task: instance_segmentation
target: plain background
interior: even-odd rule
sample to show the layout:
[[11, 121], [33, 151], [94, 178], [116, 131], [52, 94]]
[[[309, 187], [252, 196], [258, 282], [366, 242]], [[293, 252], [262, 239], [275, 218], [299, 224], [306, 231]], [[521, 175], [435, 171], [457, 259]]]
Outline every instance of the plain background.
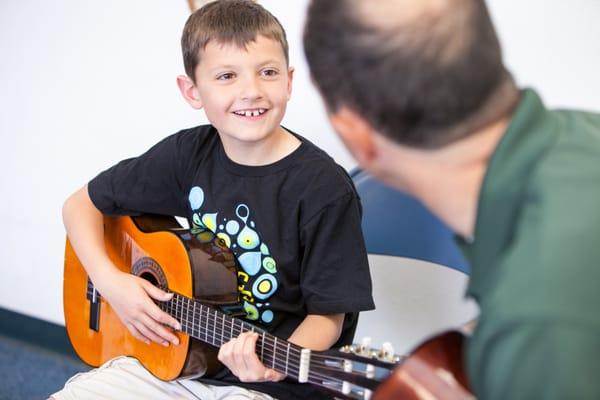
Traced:
[[[179, 45], [180, 32], [189, 13], [186, 0], [107, 0], [101, 1], [79, 0], [5, 0], [0, 3], [0, 148], [2, 152], [0, 175], [0, 219], [2, 226], [0, 237], [0, 307], [62, 324], [62, 280], [64, 241], [61, 208], [66, 197], [99, 172], [121, 159], [137, 155], [162, 138], [181, 129], [206, 122], [202, 112], [193, 111], [181, 98], [174, 78], [183, 71]], [[489, 5], [503, 45], [507, 63], [521, 85], [537, 87], [548, 105], [573, 108], [600, 109], [600, 25], [600, 0], [527, 0], [492, 0]], [[294, 90], [284, 125], [312, 140], [334, 156], [339, 163], [350, 170], [355, 164], [327, 124], [321, 101], [310, 83], [301, 45], [302, 28], [307, 0], [265, 0], [260, 2], [278, 17], [287, 30], [291, 49], [291, 62], [296, 68]]]

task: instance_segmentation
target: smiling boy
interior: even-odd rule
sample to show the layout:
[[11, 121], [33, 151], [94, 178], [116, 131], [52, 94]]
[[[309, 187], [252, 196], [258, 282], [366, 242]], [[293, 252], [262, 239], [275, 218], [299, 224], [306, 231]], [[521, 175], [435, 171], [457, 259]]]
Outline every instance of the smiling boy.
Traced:
[[[224, 240], [240, 261], [240, 293], [248, 320], [275, 335], [306, 348], [321, 350], [350, 343], [353, 336], [359, 311], [373, 308], [367, 259], [360, 224], [361, 207], [350, 177], [327, 155], [309, 141], [280, 126], [291, 93], [293, 73], [288, 60], [288, 47], [284, 31], [277, 19], [253, 1], [223, 0], [208, 4], [188, 18], [181, 41], [187, 75], [176, 79], [184, 99], [195, 109], [204, 110], [211, 124], [183, 130], [161, 141], [139, 157], [125, 160], [100, 174], [65, 201], [63, 214], [68, 236], [92, 281], [134, 336], [143, 341], [177, 346], [177, 338], [169, 328], [178, 329], [180, 323], [159, 309], [152, 300], [169, 300], [169, 296], [140, 278], [118, 271], [108, 258], [103, 243], [102, 216], [147, 213], [186, 216], [193, 228], [209, 229]], [[257, 334], [246, 333], [220, 347], [219, 358], [227, 368], [211, 380], [160, 382], [132, 358], [120, 357], [89, 373], [73, 377], [55, 399], [84, 398], [191, 398], [214, 399], [329, 398], [310, 386], [282, 380], [283, 376], [262, 364], [254, 352]]]

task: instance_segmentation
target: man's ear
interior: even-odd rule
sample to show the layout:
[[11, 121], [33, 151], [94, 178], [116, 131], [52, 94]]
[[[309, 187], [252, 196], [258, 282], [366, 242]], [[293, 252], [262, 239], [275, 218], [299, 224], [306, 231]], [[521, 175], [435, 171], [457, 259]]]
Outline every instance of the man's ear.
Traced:
[[338, 133], [344, 143], [354, 157], [363, 168], [368, 168], [377, 155], [374, 138], [375, 131], [370, 124], [355, 112], [345, 107], [342, 107], [335, 112], [329, 114], [329, 120], [333, 127]]
[[203, 105], [199, 92], [196, 86], [192, 80], [188, 76], [184, 75], [178, 75], [177, 78], [177, 84], [184, 99], [195, 109], [202, 109]]

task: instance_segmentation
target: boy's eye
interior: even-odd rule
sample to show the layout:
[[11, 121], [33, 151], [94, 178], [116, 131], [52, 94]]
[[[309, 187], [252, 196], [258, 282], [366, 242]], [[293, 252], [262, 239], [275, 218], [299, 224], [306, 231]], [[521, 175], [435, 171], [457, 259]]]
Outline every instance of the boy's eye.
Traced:
[[276, 69], [268, 68], [267, 69], [263, 69], [261, 72], [261, 75], [268, 77], [274, 77], [278, 75], [278, 71]]
[[234, 74], [232, 73], [222, 73], [224, 74], [220, 74], [217, 76], [217, 80], [223, 80], [221, 81], [229, 80], [234, 78]]

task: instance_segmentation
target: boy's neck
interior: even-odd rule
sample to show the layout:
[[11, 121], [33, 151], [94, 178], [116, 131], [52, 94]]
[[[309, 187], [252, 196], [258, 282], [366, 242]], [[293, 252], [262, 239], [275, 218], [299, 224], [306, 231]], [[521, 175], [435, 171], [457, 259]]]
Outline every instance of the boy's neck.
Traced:
[[238, 164], [249, 166], [260, 166], [272, 164], [282, 159], [290, 154], [300, 146], [301, 142], [298, 138], [280, 126], [277, 131], [261, 140], [254, 142], [244, 142], [229, 138], [220, 135], [225, 153], [230, 160]]

